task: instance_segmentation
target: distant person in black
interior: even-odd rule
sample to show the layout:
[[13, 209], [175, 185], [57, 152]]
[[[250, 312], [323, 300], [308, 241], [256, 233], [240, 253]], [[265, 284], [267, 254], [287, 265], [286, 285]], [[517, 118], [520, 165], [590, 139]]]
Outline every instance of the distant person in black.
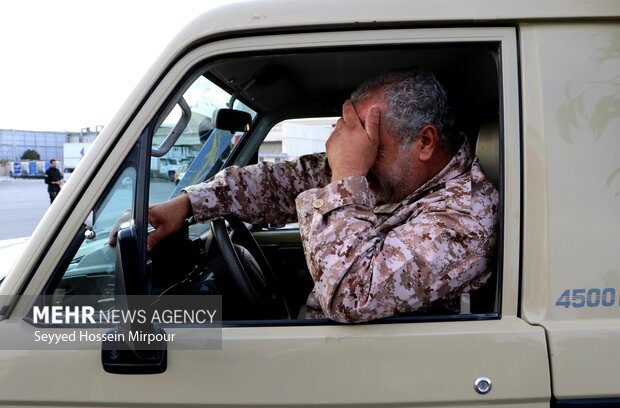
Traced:
[[61, 187], [62, 176], [57, 166], [56, 160], [52, 159], [50, 162], [50, 168], [47, 169], [45, 173], [45, 182], [48, 186], [48, 191], [50, 199], [50, 204], [53, 202], [57, 195], [60, 191]]

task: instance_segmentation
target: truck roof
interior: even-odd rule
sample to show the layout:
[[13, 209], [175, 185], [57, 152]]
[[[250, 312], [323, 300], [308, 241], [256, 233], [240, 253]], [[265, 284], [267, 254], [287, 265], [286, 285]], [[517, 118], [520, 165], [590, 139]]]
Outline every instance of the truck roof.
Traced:
[[206, 36], [241, 30], [257, 30], [280, 27], [289, 29], [314, 27], [360, 25], [370, 25], [383, 23], [430, 22], [472, 23], [476, 22], [527, 21], [551, 19], [582, 19], [586, 18], [599, 19], [609, 19], [620, 16], [620, 3], [616, 0], [470, 0], [387, 0], [383, 1], [369, 0], [254, 0], [235, 3], [219, 7], [209, 11], [198, 17], [177, 36], [177, 41], [191, 42]]
[[231, 36], [241, 33], [268, 31], [290, 32], [322, 28], [371, 28], [376, 25], [401, 27], [418, 23], [425, 26], [442, 23], [468, 25], [571, 19], [607, 19], [615, 22], [620, 14], [620, 1], [614, 0], [467, 0], [386, 0], [382, 1], [370, 0], [249, 0], [217, 7], [200, 15], [179, 32], [162, 54], [156, 65], [165, 66], [181, 52], [215, 38]]

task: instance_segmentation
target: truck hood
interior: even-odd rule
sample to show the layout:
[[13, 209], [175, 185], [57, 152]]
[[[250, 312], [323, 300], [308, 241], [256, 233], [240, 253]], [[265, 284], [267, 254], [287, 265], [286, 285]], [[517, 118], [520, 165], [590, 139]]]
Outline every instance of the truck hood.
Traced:
[[0, 283], [9, 272], [16, 261], [20, 257], [26, 246], [29, 239], [29, 237], [23, 237], [25, 238], [20, 238], [4, 240], [0, 240], [0, 261], [0, 281]]

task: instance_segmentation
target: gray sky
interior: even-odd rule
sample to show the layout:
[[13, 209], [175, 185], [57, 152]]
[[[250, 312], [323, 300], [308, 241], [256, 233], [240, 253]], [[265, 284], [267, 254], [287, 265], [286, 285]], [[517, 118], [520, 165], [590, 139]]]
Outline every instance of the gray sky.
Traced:
[[0, 129], [78, 131], [82, 128], [106, 125], [164, 48], [181, 28], [202, 12], [221, 4], [234, 2], [236, 0], [115, 0], [101, 1], [69, 0], [20, 0], [16, 1], [0, 1]]

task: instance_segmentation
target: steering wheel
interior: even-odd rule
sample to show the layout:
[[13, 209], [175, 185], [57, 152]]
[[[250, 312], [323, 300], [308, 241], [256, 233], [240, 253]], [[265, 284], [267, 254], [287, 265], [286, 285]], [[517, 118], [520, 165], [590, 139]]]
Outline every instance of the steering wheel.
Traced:
[[[289, 319], [290, 315], [287, 303], [281, 292], [273, 271], [255, 239], [244, 223], [236, 216], [231, 214], [224, 217], [213, 219], [210, 224], [214, 239], [234, 284], [249, 303], [253, 310], [268, 319]], [[228, 232], [225, 220], [231, 226], [232, 232]]]

